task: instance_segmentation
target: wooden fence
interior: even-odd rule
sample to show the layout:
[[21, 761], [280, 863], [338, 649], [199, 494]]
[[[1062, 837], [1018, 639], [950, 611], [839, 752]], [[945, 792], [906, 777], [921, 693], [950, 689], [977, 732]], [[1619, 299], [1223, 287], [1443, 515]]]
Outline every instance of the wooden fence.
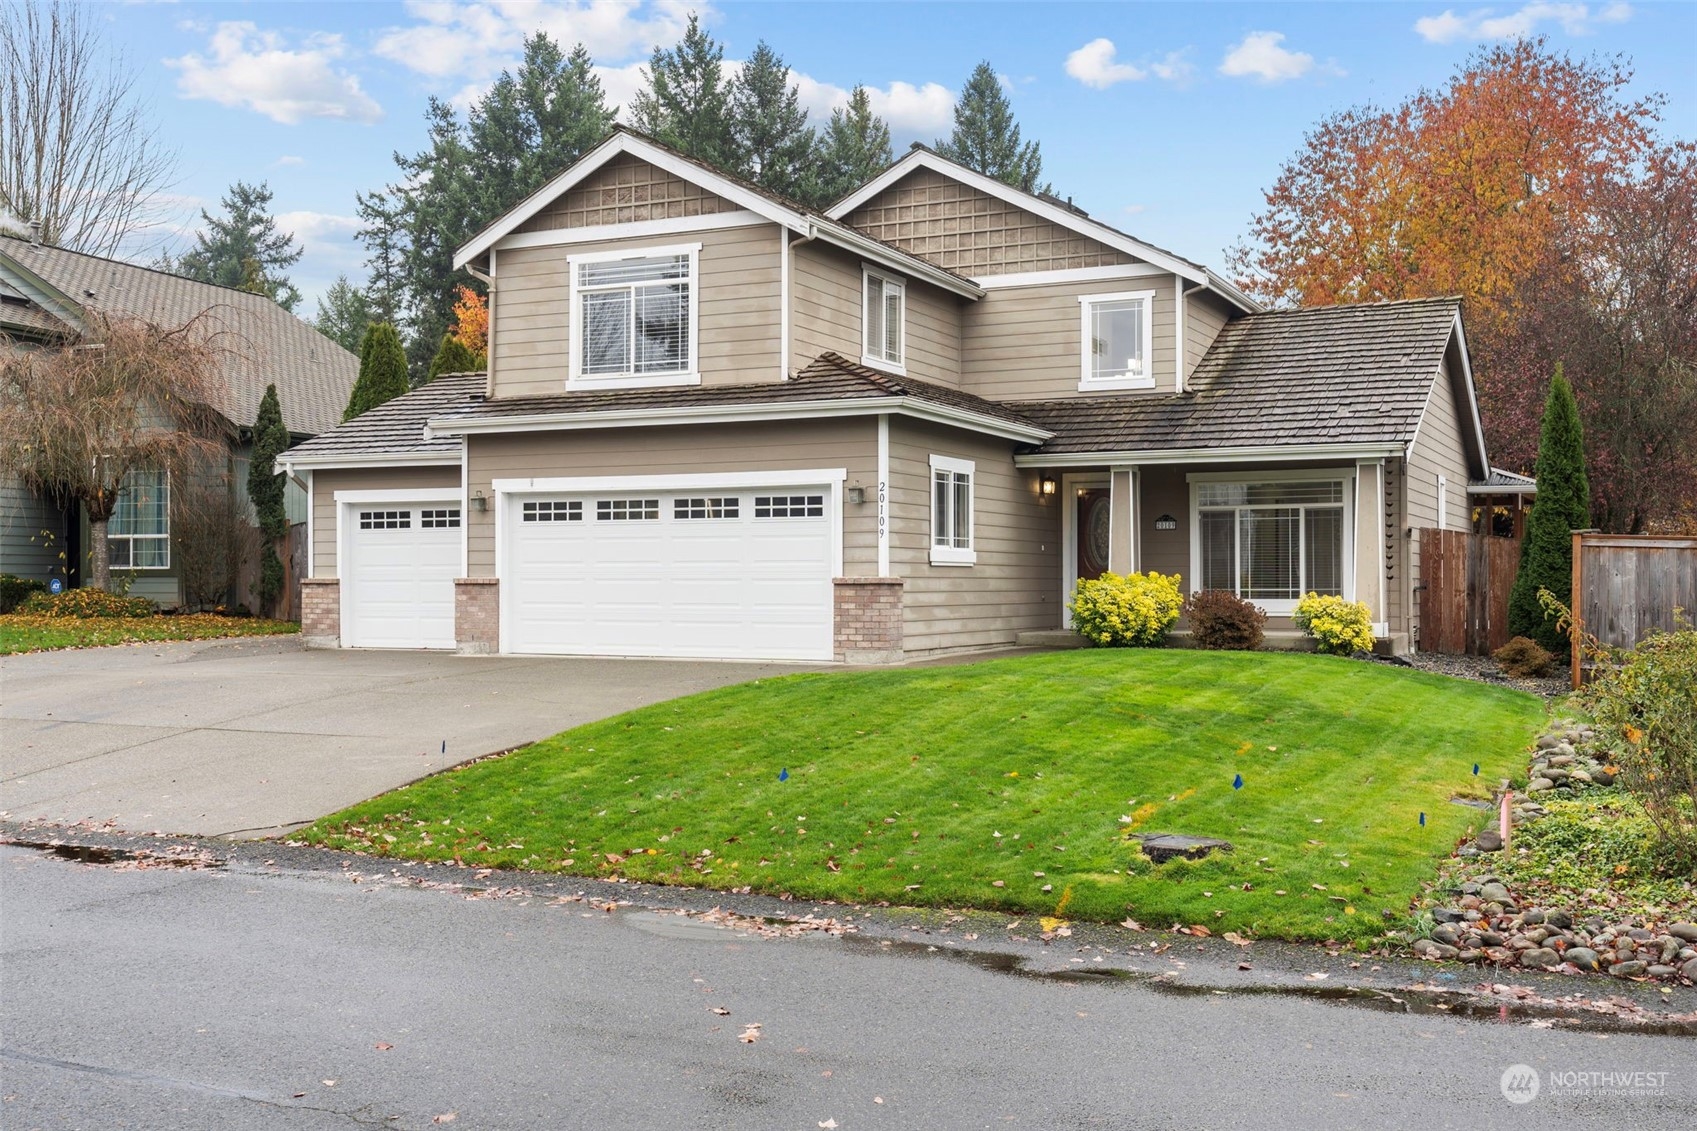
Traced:
[[1451, 530], [1424, 529], [1420, 532], [1419, 649], [1446, 654], [1487, 655], [1508, 641], [1508, 600], [1518, 569], [1521, 543], [1515, 539]]
[[1681, 609], [1688, 620], [1697, 621], [1697, 538], [1576, 532], [1573, 536], [1573, 564], [1571, 606], [1578, 621], [1571, 661], [1573, 687], [1579, 688], [1583, 675], [1583, 660], [1578, 638], [1583, 632], [1604, 644], [1629, 650], [1653, 630], [1673, 630], [1676, 626], [1676, 611]]

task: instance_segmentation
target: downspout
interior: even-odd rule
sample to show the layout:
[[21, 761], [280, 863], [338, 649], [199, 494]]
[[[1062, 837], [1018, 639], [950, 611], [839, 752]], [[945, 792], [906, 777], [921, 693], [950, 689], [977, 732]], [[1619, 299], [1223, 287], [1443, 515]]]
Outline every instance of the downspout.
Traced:
[[1175, 276], [1175, 288], [1177, 292], [1177, 306], [1175, 316], [1177, 335], [1175, 355], [1177, 359], [1176, 368], [1176, 392], [1182, 395], [1185, 391], [1185, 380], [1186, 312], [1189, 295], [1210, 289], [1207, 282], [1200, 283], [1188, 290], [1184, 289], [1182, 276]]
[[793, 252], [795, 247], [811, 242], [817, 238], [814, 228], [810, 225], [799, 240], [791, 241], [787, 234], [791, 229], [780, 227], [782, 249], [780, 259], [780, 379], [788, 381], [791, 367], [791, 347]]

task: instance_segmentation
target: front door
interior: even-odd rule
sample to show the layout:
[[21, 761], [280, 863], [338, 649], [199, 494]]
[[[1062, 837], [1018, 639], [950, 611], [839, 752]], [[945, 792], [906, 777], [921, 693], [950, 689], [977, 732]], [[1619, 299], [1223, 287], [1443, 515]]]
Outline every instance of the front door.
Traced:
[[1111, 536], [1111, 490], [1106, 487], [1081, 488], [1076, 495], [1075, 533], [1077, 578], [1095, 580], [1109, 569]]

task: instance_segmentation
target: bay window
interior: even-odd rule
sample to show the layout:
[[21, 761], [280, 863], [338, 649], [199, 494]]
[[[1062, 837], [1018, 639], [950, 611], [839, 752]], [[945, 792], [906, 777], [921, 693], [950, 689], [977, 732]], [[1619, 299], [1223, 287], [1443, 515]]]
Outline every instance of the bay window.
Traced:
[[1287, 612], [1304, 594], [1345, 595], [1347, 529], [1344, 479], [1294, 478], [1262, 481], [1206, 481], [1195, 484], [1197, 536], [1196, 589], [1223, 590], [1266, 605], [1271, 612]]
[[605, 386], [696, 383], [697, 269], [698, 244], [686, 247], [645, 249], [635, 252], [595, 253], [570, 257], [571, 293], [571, 383]]
[[107, 524], [109, 566], [119, 569], [167, 569], [170, 565], [170, 486], [168, 473], [162, 470], [134, 469], [125, 474], [115, 508]]
[[1080, 391], [1155, 387], [1149, 354], [1152, 332], [1153, 290], [1080, 296], [1083, 350]]

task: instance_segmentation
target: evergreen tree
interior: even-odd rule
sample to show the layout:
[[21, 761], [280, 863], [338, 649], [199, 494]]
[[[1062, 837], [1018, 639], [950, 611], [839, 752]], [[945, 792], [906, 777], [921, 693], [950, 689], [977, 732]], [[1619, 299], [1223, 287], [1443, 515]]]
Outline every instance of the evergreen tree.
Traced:
[[403, 179], [390, 190], [403, 214], [407, 243], [401, 259], [405, 278], [405, 320], [411, 332], [406, 353], [412, 370], [422, 377], [447, 325], [458, 286], [464, 277], [453, 265], [453, 253], [483, 226], [476, 202], [482, 191], [476, 184], [475, 162], [454, 108], [440, 99], [431, 98], [427, 107], [430, 147], [412, 158], [396, 157]]
[[847, 106], [834, 109], [823, 134], [816, 166], [818, 173], [809, 184], [810, 203], [822, 206], [840, 199], [875, 176], [893, 161], [890, 130], [887, 124], [871, 110], [869, 95], [865, 87], [857, 85], [852, 92]]
[[937, 141], [934, 147], [940, 154], [969, 168], [1027, 192], [1041, 192], [1040, 183], [1042, 165], [1038, 142], [1022, 142], [1020, 129], [1014, 119], [1009, 101], [992, 66], [985, 60], [974, 69], [954, 108], [955, 126], [949, 139]]
[[252, 185], [237, 181], [221, 201], [225, 213], [217, 218], [202, 209], [201, 218], [206, 227], [196, 235], [196, 246], [179, 259], [175, 270], [199, 281], [250, 291], [268, 296], [291, 312], [302, 296], [287, 278], [286, 269], [298, 262], [304, 250], [295, 245], [292, 233], [278, 231], [269, 209], [273, 195], [266, 184]]
[[647, 70], [648, 88], [635, 96], [631, 108], [636, 127], [668, 145], [719, 168], [732, 169], [738, 167], [737, 148], [732, 129], [731, 86], [723, 74], [723, 47], [701, 28], [698, 16], [691, 12], [684, 38], [671, 50], [655, 47]]
[[360, 370], [343, 417], [344, 423], [409, 391], [406, 357], [396, 328], [387, 322], [374, 324], [370, 327], [362, 344]]
[[[356, 193], [356, 210], [364, 226], [354, 236], [368, 249], [365, 265], [370, 273], [366, 297], [369, 308], [369, 320], [399, 323], [405, 288], [405, 257], [408, 246], [406, 241], [405, 218], [393, 192], [378, 191], [370, 193]], [[356, 349], [360, 338], [356, 338], [350, 349]]]
[[731, 85], [731, 132], [739, 163], [734, 171], [763, 187], [793, 199], [801, 199], [819, 161], [816, 132], [807, 125], [807, 112], [800, 104], [799, 87], [789, 82], [789, 69], [782, 59], [762, 40]]
[[1557, 655], [1565, 653], [1570, 645], [1538, 602], [1538, 591], [1546, 588], [1567, 603], [1572, 586], [1572, 531], [1589, 527], [1590, 505], [1581, 427], [1575, 397], [1558, 364], [1543, 411], [1535, 472], [1538, 493], [1527, 520], [1518, 573], [1509, 599], [1509, 630], [1512, 635], [1529, 637]]
[[259, 598], [269, 608], [282, 590], [284, 577], [283, 564], [276, 551], [276, 543], [287, 535], [289, 525], [286, 511], [284, 477], [274, 469], [275, 458], [289, 447], [289, 435], [283, 421], [276, 386], [272, 384], [267, 387], [254, 423], [247, 478], [248, 495], [254, 506], [262, 538], [259, 587]]
[[371, 302], [363, 291], [355, 288], [343, 274], [337, 278], [320, 298], [313, 324], [320, 332], [351, 353], [360, 350], [367, 329], [372, 322], [380, 320], [374, 316]]
[[431, 363], [425, 379], [428, 383], [444, 373], [461, 373], [476, 372], [484, 369], [485, 359], [474, 352], [450, 331], [444, 334], [440, 347]]

